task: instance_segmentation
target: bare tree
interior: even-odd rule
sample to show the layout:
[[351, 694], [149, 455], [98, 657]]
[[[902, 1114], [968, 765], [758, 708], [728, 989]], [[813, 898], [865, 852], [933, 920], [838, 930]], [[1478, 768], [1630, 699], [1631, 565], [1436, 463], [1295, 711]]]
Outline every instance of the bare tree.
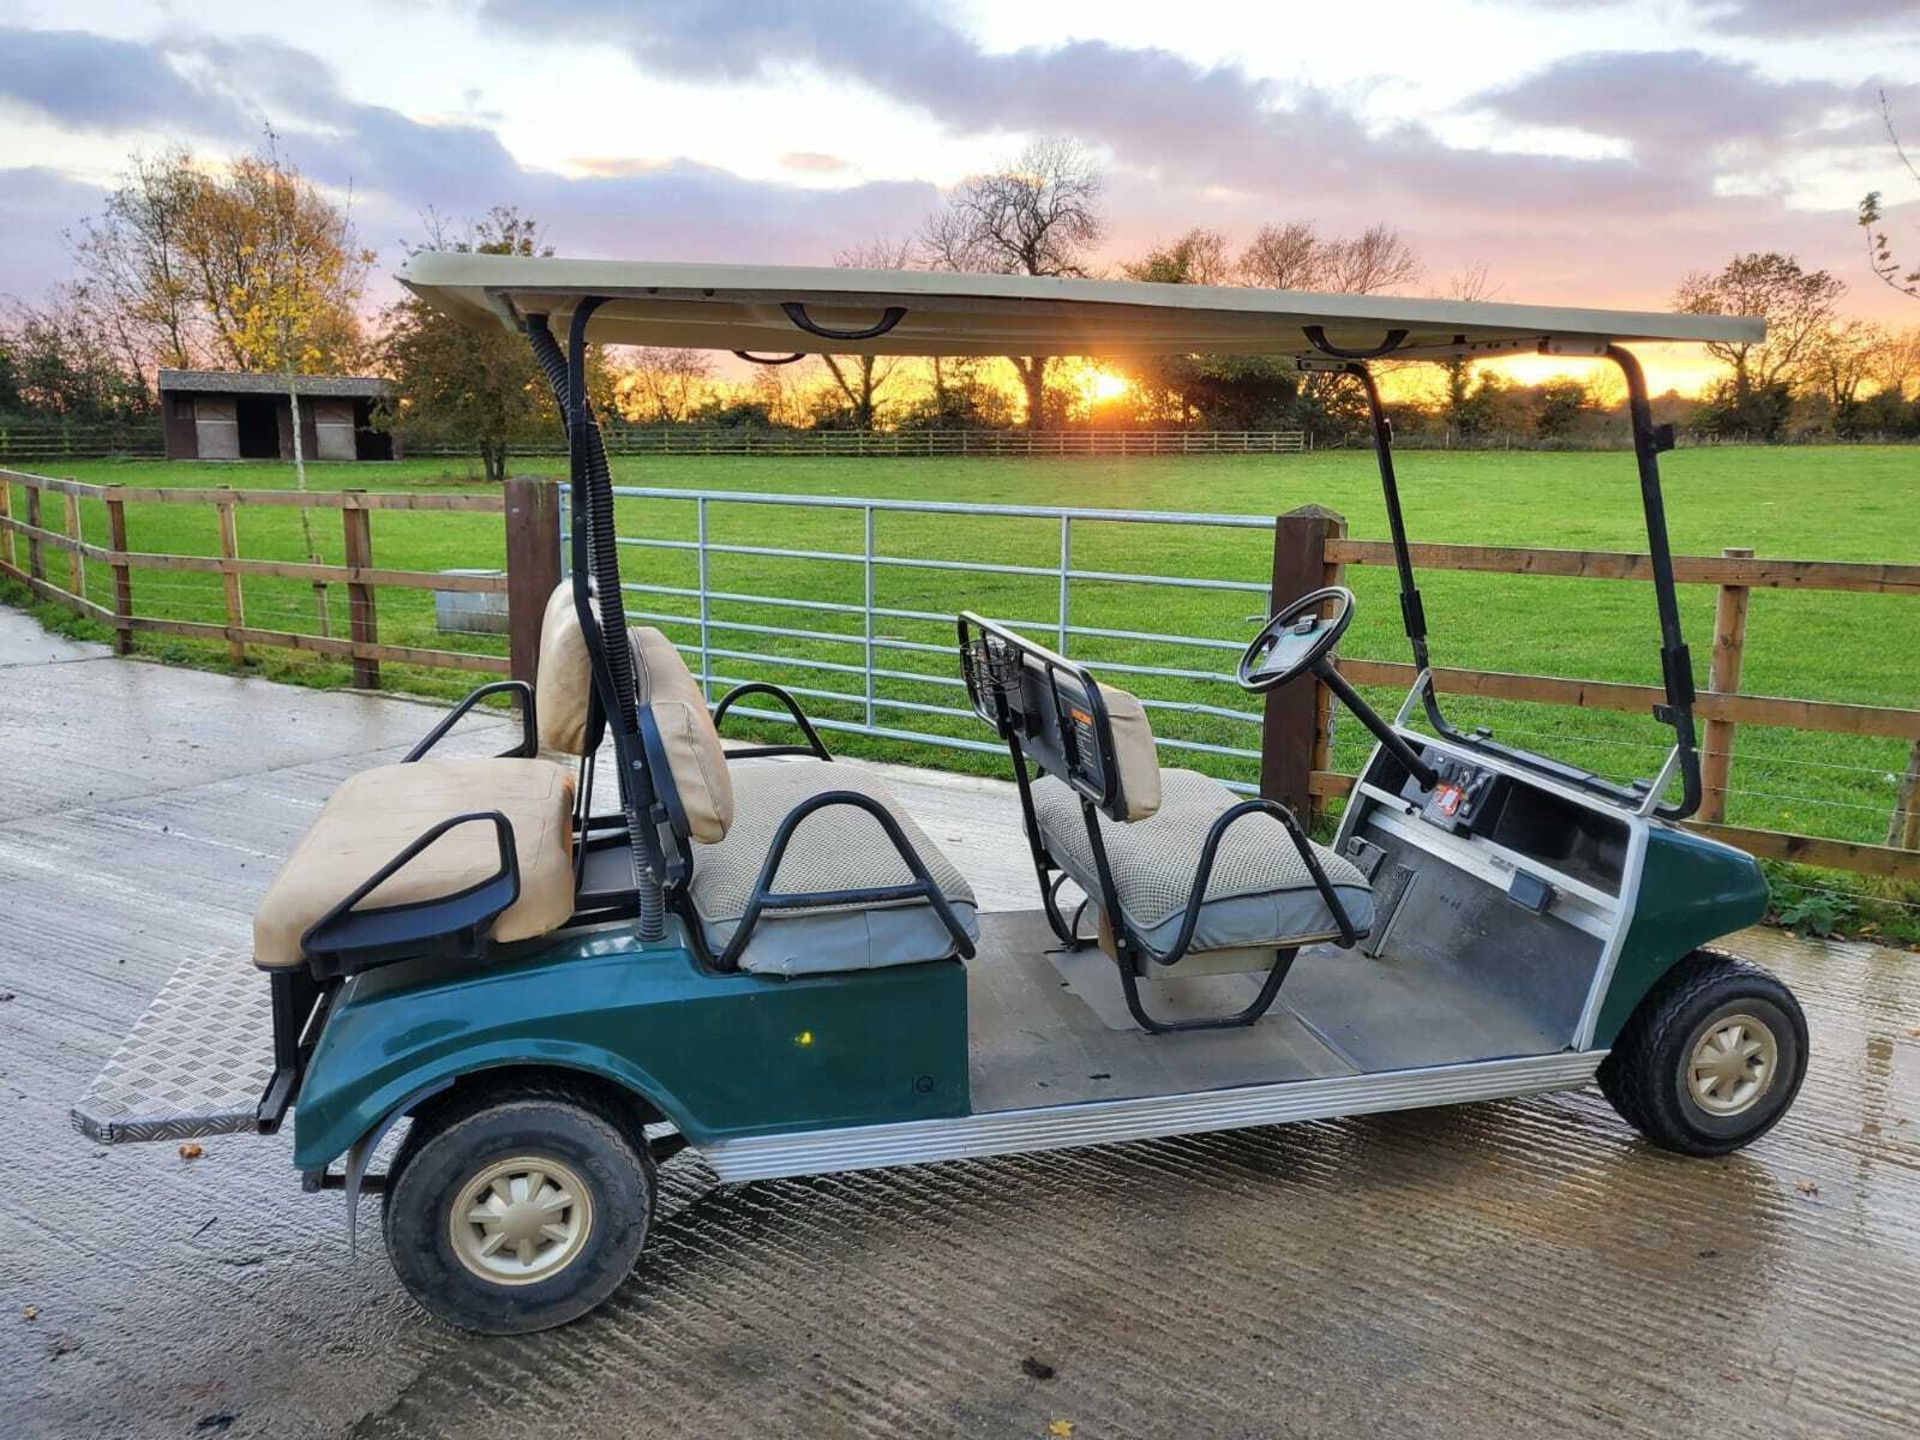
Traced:
[[[1002, 170], [965, 179], [949, 194], [945, 208], [927, 219], [920, 242], [935, 268], [981, 273], [1068, 276], [1086, 275], [1086, 257], [1105, 232], [1098, 206], [1105, 180], [1089, 152], [1075, 140], [1061, 138], [1036, 141]], [[1008, 357], [1026, 392], [1028, 429], [1039, 429], [1043, 423], [1048, 357]]]
[[[899, 358], [860, 354], [848, 356], [824, 354], [819, 357], [848, 406], [855, 429], [871, 429], [874, 425], [878, 395], [898, 368]], [[865, 245], [852, 247], [835, 254], [834, 265], [844, 268], [874, 270], [904, 270], [913, 254], [914, 242], [883, 237]]]
[[1393, 226], [1378, 222], [1352, 238], [1328, 242], [1323, 248], [1324, 287], [1340, 294], [1371, 294], [1409, 287], [1419, 280], [1424, 269], [1412, 247]]
[[1245, 283], [1269, 288], [1328, 291], [1338, 293], [1365, 294], [1409, 287], [1418, 281], [1424, 269], [1410, 243], [1390, 224], [1377, 223], [1353, 237], [1322, 237], [1312, 220], [1262, 226], [1240, 257], [1239, 270]]
[[1761, 317], [1767, 322], [1767, 338], [1757, 342], [1711, 342], [1705, 346], [1709, 353], [1732, 369], [1736, 398], [1798, 379], [1820, 338], [1834, 320], [1836, 303], [1847, 287], [1825, 270], [1806, 272], [1795, 258], [1778, 252], [1754, 253], [1735, 257], [1716, 274], [1692, 273], [1683, 278], [1675, 294], [1675, 307], [1683, 312]]
[[190, 260], [190, 237], [201, 181], [188, 151], [177, 146], [153, 156], [134, 156], [99, 216], [88, 218], [64, 237], [80, 272], [73, 294], [102, 332], [112, 335], [127, 367], [143, 374], [159, 367], [190, 368], [204, 358]]
[[[1449, 427], [1458, 427], [1467, 410], [1474, 369], [1472, 360], [1463, 356], [1455, 356], [1442, 361], [1445, 384], [1444, 414]], [[1490, 300], [1499, 290], [1491, 280], [1489, 268], [1485, 262], [1474, 262], [1449, 275], [1442, 293], [1446, 298], [1469, 302]]]
[[1246, 283], [1267, 288], [1305, 290], [1320, 288], [1324, 273], [1321, 241], [1312, 221], [1262, 226], [1240, 257], [1239, 269]]
[[[1903, 262], [1897, 260], [1892, 240], [1881, 226], [1884, 222], [1882, 192], [1876, 190], [1868, 193], [1858, 206], [1858, 223], [1866, 233], [1870, 266], [1881, 282], [1910, 297], [1920, 298], [1920, 266], [1903, 271]], [[1905, 149], [1894, 120], [1890, 99], [1883, 88], [1879, 93], [1884, 128], [1897, 159], [1916, 184], [1920, 186], [1920, 168]]]

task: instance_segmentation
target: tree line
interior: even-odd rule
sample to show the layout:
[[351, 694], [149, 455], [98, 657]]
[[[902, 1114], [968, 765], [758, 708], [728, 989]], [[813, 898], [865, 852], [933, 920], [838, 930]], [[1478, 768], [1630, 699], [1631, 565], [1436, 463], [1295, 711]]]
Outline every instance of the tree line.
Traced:
[[[178, 147], [135, 159], [100, 211], [67, 234], [75, 277], [40, 306], [16, 306], [0, 320], [0, 420], [54, 418], [84, 423], [139, 418], [153, 407], [150, 377], [157, 368], [215, 368], [274, 373], [373, 372], [395, 382], [394, 423], [417, 445], [471, 448], [491, 478], [505, 474], [512, 447], [558, 437], [558, 416], [524, 342], [504, 331], [470, 330], [410, 295], [369, 317], [363, 303], [373, 253], [360, 245], [347, 200], [326, 196], [283, 156], [270, 132], [257, 152], [216, 168]], [[1126, 359], [1025, 357], [926, 361], [840, 354], [743, 375], [700, 352], [624, 347], [592, 353], [588, 387], [598, 410], [616, 424], [933, 429], [1086, 426], [1104, 428], [1305, 429], [1323, 442], [1357, 434], [1365, 423], [1350, 389], [1271, 357], [1184, 356]], [[1900, 331], [1841, 316], [1844, 281], [1777, 252], [1752, 252], [1680, 280], [1675, 309], [1764, 316], [1765, 342], [1707, 347], [1723, 371], [1699, 397], [1663, 396], [1663, 416], [1698, 429], [1758, 439], [1920, 433], [1920, 326]], [[1100, 167], [1075, 141], [1047, 140], [954, 187], [911, 236], [877, 238], [832, 257], [841, 267], [1089, 277], [1108, 232]], [[1484, 265], [1431, 281], [1414, 245], [1384, 221], [1344, 236], [1292, 218], [1260, 226], [1244, 238], [1198, 226], [1104, 273], [1136, 281], [1354, 293], [1426, 292], [1471, 301], [1497, 295]], [[1563, 377], [1522, 385], [1498, 368], [1464, 362], [1405, 368], [1388, 382], [1397, 425], [1471, 440], [1497, 434], [1574, 442], [1618, 430], [1621, 397], [1601, 384]], [[409, 251], [552, 254], [538, 220], [505, 205], [460, 226], [429, 210]], [[1881, 232], [1877, 196], [1861, 209], [1880, 278], [1911, 289]]]

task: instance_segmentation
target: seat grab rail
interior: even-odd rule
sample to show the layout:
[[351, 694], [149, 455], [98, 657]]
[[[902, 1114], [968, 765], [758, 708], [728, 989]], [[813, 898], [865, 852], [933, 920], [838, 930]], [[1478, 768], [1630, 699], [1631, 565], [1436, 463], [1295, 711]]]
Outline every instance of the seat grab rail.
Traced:
[[[435, 947], [428, 942], [451, 943], [454, 950], [468, 953], [477, 947], [482, 930], [519, 900], [521, 884], [513, 827], [504, 813], [492, 810], [461, 813], [433, 825], [367, 878], [303, 933], [300, 946], [316, 978], [327, 979], [361, 967], [341, 964], [343, 955], [359, 955], [372, 964]], [[491, 875], [450, 895], [363, 910], [356, 907], [436, 842], [458, 826], [483, 822], [493, 824], [498, 848], [498, 867]]]
[[511, 693], [518, 697], [522, 726], [521, 743], [494, 758], [535, 758], [539, 748], [535, 700], [533, 688], [523, 680], [512, 679], [486, 683], [476, 688], [454, 706], [403, 759], [402, 763], [417, 762], [426, 756], [478, 702], [494, 694]]
[[[1298, 821], [1286, 807], [1270, 799], [1256, 797], [1239, 802], [1217, 817], [1210, 827], [1202, 847], [1199, 863], [1186, 903], [1182, 924], [1167, 955], [1159, 955], [1135, 937], [1129, 937], [1144, 953], [1161, 965], [1173, 965], [1187, 954], [1196, 929], [1219, 848], [1232, 824], [1252, 814], [1264, 814], [1282, 823], [1336, 926], [1341, 947], [1351, 947], [1360, 936]], [[1121, 910], [1103, 839], [1092, 807], [1083, 802], [1083, 811], [1101, 885], [1117, 935], [1130, 929]]]
[[777, 684], [761, 681], [752, 681], [739, 684], [728, 690], [713, 707], [712, 718], [717, 733], [728, 711], [737, 700], [756, 694], [770, 697], [786, 709], [805, 737], [806, 744], [779, 744], [749, 747], [726, 751], [729, 759], [795, 755], [808, 755], [826, 762], [833, 759], [815, 727], [791, 693]]
[[[842, 905], [874, 905], [916, 899], [926, 900], [955, 942], [956, 952], [962, 960], [974, 958], [973, 944], [932, 875], [890, 811], [878, 801], [857, 791], [826, 791], [802, 801], [783, 818], [757, 878], [754, 890], [729, 942], [714, 963], [722, 970], [735, 970], [764, 911]], [[799, 825], [818, 811], [838, 804], [863, 810], [875, 819], [915, 879], [910, 884], [805, 892], [782, 892], [772, 889], [780, 866]]]

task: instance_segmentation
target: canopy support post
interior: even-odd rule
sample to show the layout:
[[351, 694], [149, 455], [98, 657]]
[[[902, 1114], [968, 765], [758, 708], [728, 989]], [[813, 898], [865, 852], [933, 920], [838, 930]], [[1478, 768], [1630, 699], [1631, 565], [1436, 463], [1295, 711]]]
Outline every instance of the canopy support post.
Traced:
[[1654, 708], [1654, 719], [1673, 728], [1684, 793], [1676, 806], [1653, 805], [1652, 813], [1675, 821], [1695, 814], [1701, 802], [1702, 786], [1693, 712], [1695, 689], [1689, 650], [1683, 638], [1657, 456], [1675, 445], [1673, 426], [1654, 424], [1644, 372], [1636, 356], [1619, 345], [1608, 344], [1604, 355], [1618, 367], [1625, 381], [1661, 634], [1661, 659], [1665, 704]]
[[599, 707], [611, 731], [617, 759], [622, 810], [628, 830], [637, 901], [637, 925], [642, 941], [660, 941], [666, 935], [664, 889], [669, 867], [661, 846], [655, 812], [660, 808], [649, 774], [645, 736], [650, 721], [637, 702], [637, 679], [627, 633], [619, 571], [610, 476], [605, 449], [586, 394], [585, 355], [587, 321], [603, 301], [590, 297], [581, 299], [571, 318], [568, 348], [564, 356], [543, 315], [528, 317], [524, 332], [547, 377], [568, 429], [572, 578], [576, 611], [588, 646]]

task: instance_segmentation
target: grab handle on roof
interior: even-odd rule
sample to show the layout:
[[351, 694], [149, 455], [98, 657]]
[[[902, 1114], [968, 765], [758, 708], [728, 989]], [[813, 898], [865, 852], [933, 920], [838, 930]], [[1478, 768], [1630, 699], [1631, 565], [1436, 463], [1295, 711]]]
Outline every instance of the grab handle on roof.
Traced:
[[864, 329], [852, 330], [837, 330], [822, 326], [812, 320], [801, 302], [789, 301], [782, 304], [783, 311], [796, 326], [813, 335], [826, 339], [844, 341], [855, 341], [871, 339], [884, 335], [897, 326], [907, 313], [905, 306], [894, 305], [886, 307], [877, 323]]
[[1303, 334], [1312, 345], [1323, 354], [1337, 359], [1350, 360], [1365, 360], [1383, 357], [1398, 349], [1408, 337], [1408, 330], [1401, 328], [1388, 330], [1380, 347], [1364, 350], [1352, 350], [1333, 345], [1327, 340], [1324, 327], [1317, 325], [1304, 327]]
[[738, 358], [753, 364], [767, 366], [781, 366], [791, 364], [807, 358], [805, 352], [795, 352], [784, 355], [760, 355], [742, 350], [735, 350], [730, 353]]

